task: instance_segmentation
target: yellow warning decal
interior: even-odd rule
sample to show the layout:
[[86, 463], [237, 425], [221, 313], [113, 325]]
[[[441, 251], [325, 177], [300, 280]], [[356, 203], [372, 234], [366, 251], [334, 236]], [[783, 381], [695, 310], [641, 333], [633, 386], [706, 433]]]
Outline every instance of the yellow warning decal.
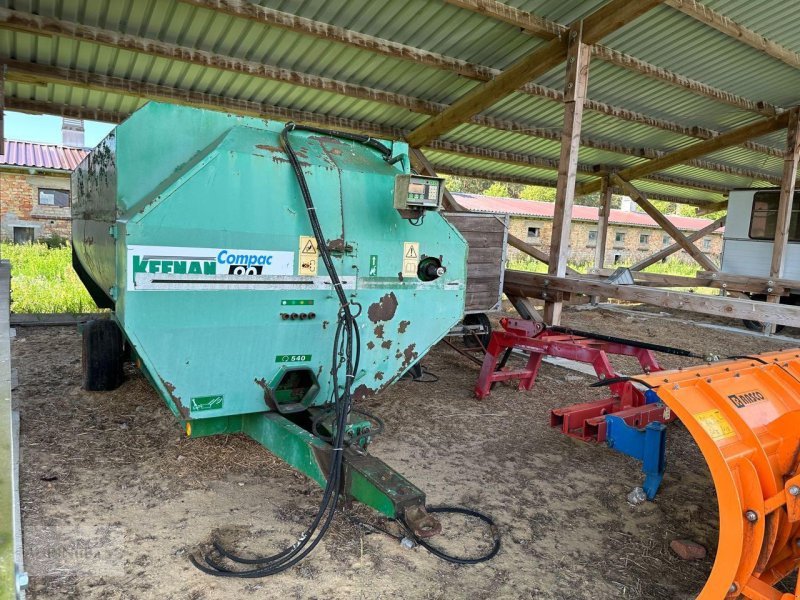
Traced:
[[718, 409], [713, 409], [700, 413], [694, 414], [693, 416], [714, 441], [717, 441], [735, 436], [735, 433], [731, 425]]
[[312, 236], [299, 236], [299, 254], [298, 275], [305, 275], [316, 276], [318, 271], [318, 251], [316, 239]]
[[412, 277], [416, 276], [419, 262], [419, 242], [404, 242], [402, 270], [403, 276], [408, 276]]

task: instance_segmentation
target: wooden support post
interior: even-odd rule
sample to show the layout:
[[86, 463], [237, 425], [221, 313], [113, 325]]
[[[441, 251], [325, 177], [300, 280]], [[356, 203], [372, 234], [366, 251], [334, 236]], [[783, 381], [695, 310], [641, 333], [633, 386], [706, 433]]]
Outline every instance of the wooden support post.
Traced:
[[715, 272], [719, 270], [716, 264], [709, 258], [693, 243], [688, 241], [686, 236], [663, 214], [651, 204], [643, 193], [630, 183], [626, 181], [616, 174], [612, 174], [611, 178], [614, 183], [619, 186], [668, 234], [695, 260], [706, 270]]
[[597, 236], [595, 250], [594, 269], [600, 269], [604, 268], [605, 251], [606, 247], [609, 221], [611, 208], [612, 192], [612, 187], [605, 178], [601, 192], [601, 201], [598, 212], [598, 223]]
[[[555, 206], [548, 273], [561, 277], [566, 274], [570, 243], [571, 216], [574, 198], [583, 110], [589, 75], [590, 46], [583, 42], [583, 23], [581, 22], [570, 27], [568, 40], [564, 119], [562, 133]], [[562, 302], [546, 302], [544, 319], [550, 325], [559, 325], [562, 307]]]
[[[604, 264], [609, 221], [611, 209], [611, 202], [613, 194], [612, 187], [606, 177], [601, 188], [601, 198], [598, 210], [598, 221], [597, 228], [594, 264], [594, 269], [598, 271], [604, 268]], [[591, 296], [591, 303], [596, 304], [602, 299], [597, 296]]]
[[[800, 124], [799, 119], [800, 109], [795, 108], [790, 111], [789, 122], [787, 128], [787, 143], [781, 187], [770, 273], [770, 278], [781, 279], [784, 271], [791, 219], [800, 154]], [[767, 323], [765, 327], [765, 333], [775, 333], [775, 323]], [[768, 295], [768, 302], [780, 303], [780, 295]]]
[[[651, 265], [656, 263], [682, 249], [682, 245], [677, 242], [638, 262], [629, 268], [632, 271], [639, 271]], [[699, 239], [715, 231], [724, 225], [727, 217], [723, 216], [704, 228], [685, 237], [685, 242], [692, 244]]]

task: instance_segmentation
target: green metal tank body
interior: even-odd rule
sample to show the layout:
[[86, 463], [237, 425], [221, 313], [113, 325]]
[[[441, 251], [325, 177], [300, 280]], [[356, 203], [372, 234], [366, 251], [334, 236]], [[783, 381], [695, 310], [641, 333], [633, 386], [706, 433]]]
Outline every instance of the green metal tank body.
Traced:
[[[177, 417], [185, 421], [233, 416], [293, 406], [317, 406], [332, 399], [332, 347], [339, 306], [322, 263], [317, 266], [313, 235], [296, 178], [278, 140], [282, 123], [150, 102], [117, 127], [73, 173], [73, 245], [79, 270], [98, 303], [110, 305], [141, 366]], [[355, 142], [297, 131], [289, 134], [302, 164], [328, 246], [351, 299], [360, 306], [361, 362], [353, 388], [356, 400], [372, 395], [396, 380], [461, 318], [464, 306], [467, 250], [464, 239], [438, 212], [428, 212], [419, 227], [402, 218], [393, 207], [395, 176], [408, 171], [408, 158], [389, 165], [376, 151]], [[440, 257], [447, 273], [432, 282], [421, 281], [412, 267], [425, 256]], [[395, 155], [408, 153], [404, 142], [386, 142]]]

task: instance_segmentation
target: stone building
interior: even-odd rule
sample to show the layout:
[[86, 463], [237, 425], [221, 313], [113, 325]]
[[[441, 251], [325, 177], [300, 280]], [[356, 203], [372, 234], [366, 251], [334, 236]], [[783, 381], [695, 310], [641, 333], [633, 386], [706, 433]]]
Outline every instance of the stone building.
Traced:
[[0, 240], [22, 243], [57, 237], [70, 238], [70, 173], [88, 153], [83, 147], [83, 125], [80, 120], [64, 119], [62, 130], [64, 145], [58, 145], [12, 140], [5, 140], [0, 162]]
[[[622, 209], [612, 209], [609, 223], [604, 265], [631, 264], [673, 244], [674, 240], [666, 233], [646, 214], [637, 210], [633, 202], [625, 197]], [[501, 213], [510, 215], [509, 233], [545, 251], [549, 251], [555, 205], [553, 203], [455, 193], [456, 200], [469, 211]], [[576, 264], [588, 263], [593, 264], [598, 230], [598, 207], [575, 205], [573, 209], [569, 261]], [[694, 243], [715, 262], [719, 262], [722, 249], [723, 227]], [[669, 220], [686, 235], [704, 228], [713, 221], [707, 219], [669, 215]], [[672, 254], [671, 258], [690, 263], [695, 262], [684, 250]], [[509, 260], [528, 259], [526, 255], [509, 246], [508, 253]]]

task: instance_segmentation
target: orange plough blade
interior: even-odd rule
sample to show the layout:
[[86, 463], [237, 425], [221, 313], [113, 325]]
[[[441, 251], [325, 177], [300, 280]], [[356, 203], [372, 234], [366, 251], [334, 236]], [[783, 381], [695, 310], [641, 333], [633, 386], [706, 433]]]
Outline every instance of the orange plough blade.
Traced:
[[660, 399], [669, 406], [692, 434], [707, 462], [716, 488], [719, 508], [719, 540], [715, 565], [697, 600], [718, 600], [724, 598], [747, 598], [757, 600], [786, 600], [800, 598], [800, 588], [792, 594], [778, 591], [774, 586], [800, 566], [800, 349], [790, 351], [762, 354], [700, 367], [659, 373], [638, 378], [654, 387]]

